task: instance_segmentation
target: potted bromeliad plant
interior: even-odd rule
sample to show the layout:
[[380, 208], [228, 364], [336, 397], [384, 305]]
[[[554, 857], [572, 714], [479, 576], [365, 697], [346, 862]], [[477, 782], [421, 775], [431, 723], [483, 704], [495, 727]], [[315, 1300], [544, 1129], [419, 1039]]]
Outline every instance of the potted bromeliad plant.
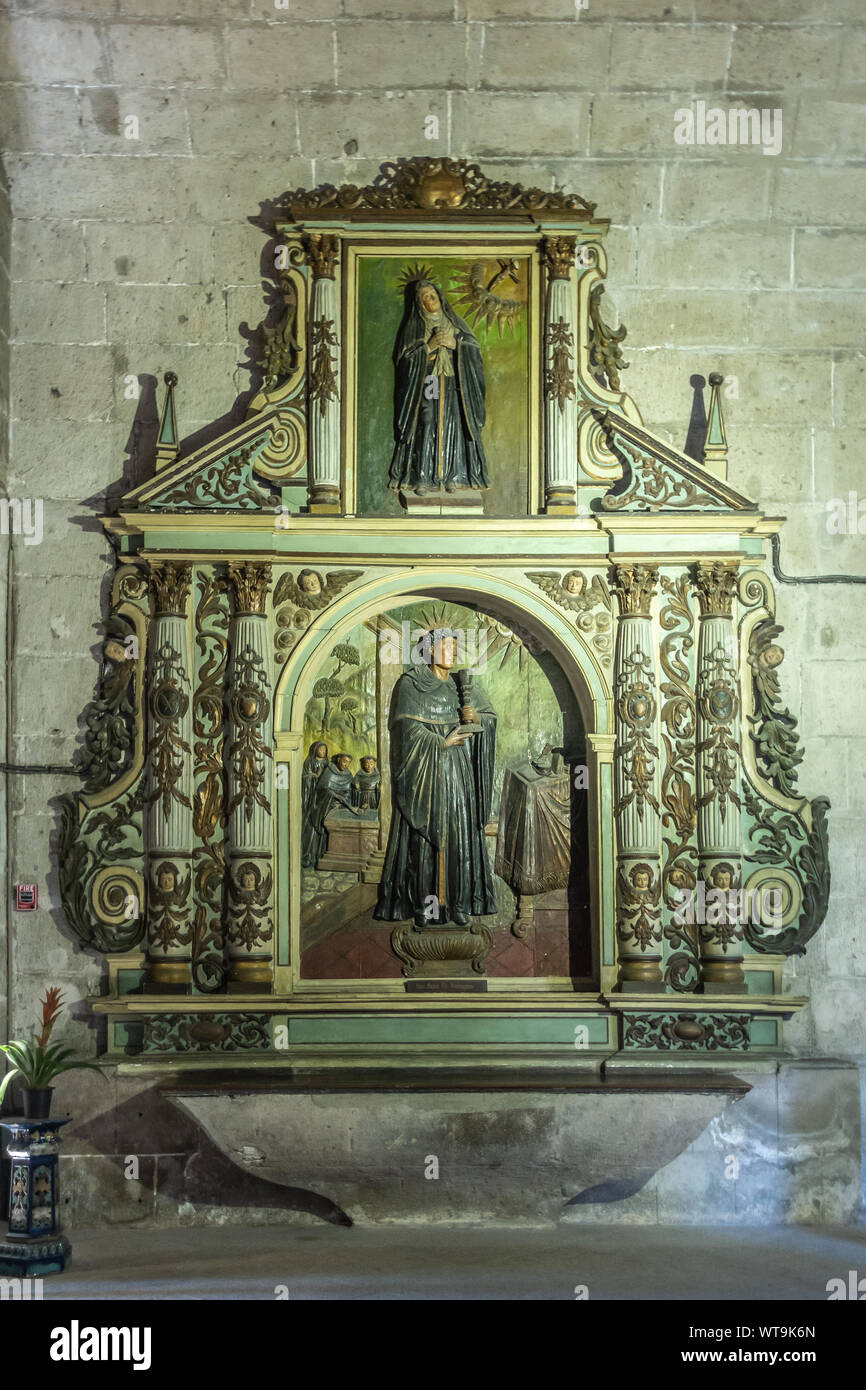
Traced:
[[62, 991], [56, 987], [48, 988], [42, 1004], [42, 1026], [38, 1033], [34, 1031], [29, 1039], [12, 1041], [0, 1045], [0, 1050], [13, 1064], [0, 1083], [0, 1105], [10, 1084], [15, 1077], [20, 1079], [23, 1096], [23, 1115], [29, 1119], [48, 1119], [53, 1088], [50, 1083], [61, 1073], [75, 1069], [88, 1069], [97, 1071], [105, 1078], [105, 1073], [97, 1063], [75, 1057], [75, 1049], [58, 1043], [50, 1044], [50, 1035], [63, 1007]]

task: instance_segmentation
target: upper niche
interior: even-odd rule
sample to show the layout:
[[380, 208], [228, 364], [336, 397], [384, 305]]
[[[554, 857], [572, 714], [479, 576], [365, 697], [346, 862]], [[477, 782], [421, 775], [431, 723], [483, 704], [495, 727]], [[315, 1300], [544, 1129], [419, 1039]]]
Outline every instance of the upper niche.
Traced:
[[611, 328], [604, 309], [607, 222], [583, 198], [491, 181], [469, 161], [430, 158], [388, 163], [371, 186], [296, 190], [278, 201], [273, 224], [274, 283], [281, 312], [261, 324], [263, 382], [242, 423], [181, 458], [172, 376], [160, 430], [156, 477], [123, 498], [124, 510], [272, 512], [285, 519], [307, 515], [455, 520], [539, 516], [750, 511], [754, 505], [726, 485], [726, 446], [718, 384], [714, 377], [701, 465], [652, 433], [622, 385], [624, 326]]

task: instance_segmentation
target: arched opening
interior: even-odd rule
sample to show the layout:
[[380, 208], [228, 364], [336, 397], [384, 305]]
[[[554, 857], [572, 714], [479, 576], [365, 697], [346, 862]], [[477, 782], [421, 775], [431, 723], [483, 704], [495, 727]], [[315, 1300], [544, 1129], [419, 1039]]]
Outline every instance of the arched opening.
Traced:
[[294, 955], [298, 984], [328, 981], [402, 981], [402, 963], [390, 945], [393, 923], [375, 919], [394, 805], [390, 763], [389, 717], [397, 680], [423, 653], [423, 634], [433, 625], [445, 625], [462, 635], [454, 670], [469, 671], [497, 717], [492, 797], [483, 832], [496, 892], [496, 912], [485, 918], [494, 936], [483, 970], [490, 981], [543, 981], [584, 991], [598, 982], [597, 930], [599, 887], [593, 839], [598, 803], [585, 736], [605, 725], [607, 694], [573, 629], [504, 585], [474, 576], [472, 589], [460, 578], [435, 583], [416, 575], [387, 592], [357, 594], [325, 632], [308, 631], [287, 665], [277, 696], [277, 719], [294, 736], [296, 791], [291, 803], [301, 822], [300, 849], [292, 856], [298, 918]]

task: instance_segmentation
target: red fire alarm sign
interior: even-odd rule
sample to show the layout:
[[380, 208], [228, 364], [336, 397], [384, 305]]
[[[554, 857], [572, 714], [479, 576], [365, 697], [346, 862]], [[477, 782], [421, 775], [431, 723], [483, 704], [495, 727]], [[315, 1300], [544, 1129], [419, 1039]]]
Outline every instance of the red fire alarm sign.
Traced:
[[18, 884], [16, 887], [16, 909], [20, 911], [25, 911], [36, 910], [38, 903], [38, 888], [36, 884]]

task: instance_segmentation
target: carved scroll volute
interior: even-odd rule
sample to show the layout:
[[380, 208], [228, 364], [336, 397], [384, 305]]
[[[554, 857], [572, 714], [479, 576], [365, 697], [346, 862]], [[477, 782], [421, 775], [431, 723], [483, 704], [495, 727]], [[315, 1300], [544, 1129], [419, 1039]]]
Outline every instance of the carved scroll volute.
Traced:
[[64, 794], [60, 799], [60, 824], [56, 847], [59, 889], [67, 922], [82, 944], [106, 954], [121, 954], [139, 946], [146, 929], [145, 905], [142, 775], [145, 758], [145, 701], [150, 599], [146, 569], [136, 561], [120, 562], [113, 579], [110, 612], [102, 623], [103, 639], [101, 669], [95, 696], [84, 711], [84, 738], [74, 763], [84, 782], [84, 792]]
[[616, 927], [619, 962], [618, 988], [623, 992], [662, 991], [661, 872], [661, 839], [659, 793], [659, 710], [657, 661], [650, 608], [657, 584], [657, 569], [652, 565], [622, 564], [613, 566], [612, 583], [621, 608], [615, 662], [616, 730], [615, 771], [615, 812], [617, 824]]
[[707, 906], [700, 929], [704, 993], [741, 993], [747, 991], [742, 968], [744, 924], [738, 909], [742, 879], [741, 783], [740, 766], [740, 685], [737, 638], [733, 622], [733, 605], [737, 590], [738, 561], [714, 561], [696, 564], [692, 575], [700, 608], [696, 702], [697, 714], [697, 791], [699, 868], [698, 903]]
[[228, 900], [227, 951], [229, 963], [229, 992], [267, 992], [273, 979], [273, 941], [274, 937], [272, 840], [273, 762], [272, 687], [265, 608], [271, 582], [271, 567], [268, 562], [230, 562], [228, 573], [234, 611], [228, 681], [228, 779], [226, 812], [228, 819]]
[[542, 258], [547, 274], [546, 314], [544, 352], [545, 413], [546, 425], [545, 508], [548, 513], [571, 515], [577, 510], [577, 416], [575, 342], [575, 298], [570, 276], [577, 246], [573, 236], [546, 237], [542, 244]]
[[192, 933], [192, 743], [191, 672], [187, 625], [187, 611], [192, 575], [189, 562], [152, 562], [150, 579], [154, 608], [151, 636], [148, 699], [148, 774], [144, 800], [147, 807], [146, 840], [148, 870], [147, 988], [154, 992], [185, 992], [189, 989]]
[[306, 239], [306, 254], [313, 276], [309, 325], [308, 385], [310, 463], [309, 504], [313, 513], [339, 513], [341, 502], [340, 461], [341, 349], [339, 335], [340, 316], [337, 278], [341, 239], [336, 234], [316, 232]]

